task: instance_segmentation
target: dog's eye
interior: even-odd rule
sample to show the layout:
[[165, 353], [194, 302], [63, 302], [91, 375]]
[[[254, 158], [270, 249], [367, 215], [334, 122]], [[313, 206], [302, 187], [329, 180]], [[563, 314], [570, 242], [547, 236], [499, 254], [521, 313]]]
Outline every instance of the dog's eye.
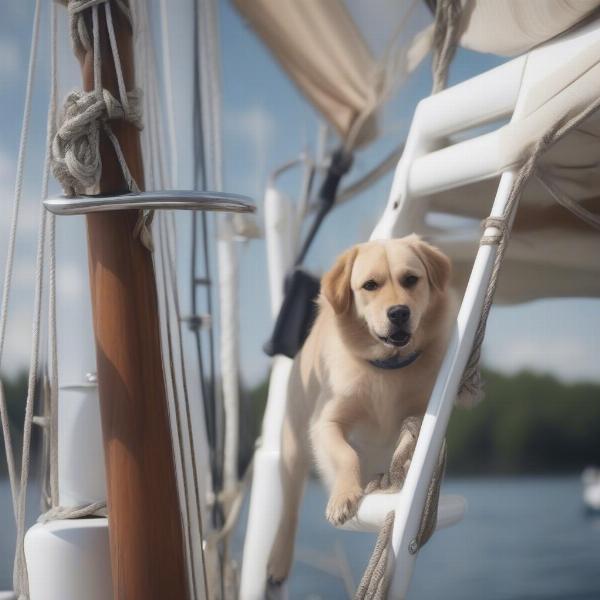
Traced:
[[418, 281], [419, 279], [417, 276], [413, 275], [408, 275], [403, 278], [401, 283], [403, 287], [408, 288], [414, 287]]
[[376, 290], [379, 286], [376, 281], [372, 280], [369, 280], [363, 284], [362, 288], [368, 291], [372, 291]]

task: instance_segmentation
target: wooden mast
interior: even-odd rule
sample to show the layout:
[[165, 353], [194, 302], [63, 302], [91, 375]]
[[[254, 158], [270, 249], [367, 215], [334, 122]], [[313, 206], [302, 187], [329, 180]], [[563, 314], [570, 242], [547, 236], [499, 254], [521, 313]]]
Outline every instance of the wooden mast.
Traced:
[[[109, 528], [114, 600], [185, 600], [189, 598], [188, 581], [185, 564], [183, 529], [179, 505], [160, 344], [156, 286], [151, 253], [132, 235], [138, 216], [137, 211], [90, 213], [87, 218], [90, 283], [96, 345], [99, 392], [106, 467]], [[131, 173], [142, 190], [144, 181], [139, 132], [125, 121], [111, 121], [110, 125], [119, 141]], [[126, 88], [130, 91], [134, 86], [134, 65], [131, 27], [121, 12], [113, 8], [112, 14]], [[101, 141], [102, 175], [100, 189], [104, 195], [128, 192], [113, 147], [104, 135]], [[98, 7], [103, 86], [119, 99], [116, 73], [110, 48], [104, 7]], [[94, 89], [93, 54], [91, 50], [82, 59], [83, 86], [87, 92]], [[88, 31], [92, 31], [90, 14], [85, 15]]]

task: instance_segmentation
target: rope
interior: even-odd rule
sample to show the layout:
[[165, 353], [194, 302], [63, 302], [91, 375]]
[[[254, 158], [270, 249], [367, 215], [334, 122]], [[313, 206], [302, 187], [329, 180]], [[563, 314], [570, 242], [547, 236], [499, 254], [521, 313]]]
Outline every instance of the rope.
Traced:
[[[162, 276], [163, 300], [165, 308], [165, 318], [168, 356], [169, 376], [173, 392], [173, 405], [175, 420], [175, 433], [178, 446], [186, 513], [189, 527], [191, 516], [194, 510], [198, 521], [198, 536], [203, 540], [203, 525], [200, 488], [196, 460], [197, 455], [193, 432], [185, 363], [184, 359], [178, 291], [176, 277], [177, 271], [173, 246], [175, 235], [170, 235], [166, 224], [167, 215], [160, 215], [159, 232]], [[194, 549], [189, 532], [187, 536], [194, 597], [198, 597], [196, 565], [193, 560]], [[184, 424], [188, 435], [189, 451], [188, 456], [191, 464], [193, 497], [190, 496], [186, 462], [186, 446], [184, 438]], [[183, 400], [178, 397], [175, 367], [180, 368], [180, 375], [183, 387]], [[170, 323], [170, 309], [174, 311], [176, 324], [172, 331]], [[202, 572], [204, 586], [207, 585], [206, 571]], [[175, 348], [179, 356], [179, 365], [175, 364]], [[183, 419], [180, 404], [183, 402], [185, 410]], [[205, 562], [203, 554], [202, 560], [203, 566]]]
[[[159, 302], [163, 311], [164, 334], [165, 374], [171, 417], [171, 426], [178, 476], [181, 485], [180, 500], [185, 531], [189, 585], [193, 599], [202, 596], [201, 586], [205, 597], [209, 595], [205, 565], [205, 550], [203, 527], [202, 487], [196, 462], [199, 454], [194, 435], [186, 368], [184, 357], [177, 278], [175, 216], [162, 210], [158, 220], [158, 240], [156, 261]], [[148, 115], [148, 126], [141, 138], [148, 162], [152, 166], [148, 170], [153, 189], [165, 189], [172, 188], [177, 175], [175, 123], [172, 105], [168, 109], [166, 124], [170, 147], [165, 143], [164, 124], [160, 117], [160, 100], [158, 83], [156, 77], [157, 66], [152, 44], [147, 37], [151, 32], [147, 3], [139, 3], [140, 35], [138, 39], [140, 54], [138, 73], [146, 91], [144, 112]], [[170, 73], [170, 43], [164, 11], [161, 33], [164, 60], [163, 65], [165, 74], [164, 85], [172, 87]], [[170, 170], [167, 165], [167, 156], [171, 156]], [[168, 10], [165, 2], [161, 10]]]
[[461, 0], [436, 0], [435, 21], [433, 39], [433, 48], [432, 71], [433, 80], [432, 95], [446, 88], [449, 67], [457, 48], [461, 32], [460, 28], [462, 8]]
[[55, 506], [43, 514], [38, 519], [38, 523], [47, 523], [54, 520], [79, 519], [87, 517], [107, 517], [107, 511], [106, 502], [95, 502], [95, 503], [73, 507], [69, 507]]
[[[23, 117], [18, 153], [13, 205], [5, 264], [3, 289], [0, 310], [0, 367], [2, 363], [6, 332], [8, 309], [14, 264], [14, 260], [16, 237], [23, 185], [27, 145], [29, 137], [34, 72], [37, 57], [40, 15], [40, 1], [36, 0], [33, 21], [33, 26], [29, 57], [28, 69]], [[18, 486], [13, 448], [11, 438], [10, 427], [4, 393], [0, 381], [0, 419], [2, 423], [2, 428], [15, 518], [17, 521], [17, 507], [16, 500], [18, 493]]]
[[100, 181], [102, 167], [99, 146], [101, 129], [107, 134], [116, 152], [130, 190], [139, 191], [130, 173], [121, 151], [119, 143], [107, 124], [109, 120], [124, 119], [141, 129], [140, 103], [141, 93], [138, 89], [127, 93], [129, 110], [127, 114], [121, 103], [107, 90], [103, 88], [99, 97], [96, 91], [88, 92], [74, 90], [66, 97], [62, 122], [52, 143], [53, 174], [59, 181], [68, 195], [84, 194], [91, 188], [97, 187]]
[[[23, 430], [20, 481], [17, 500], [16, 539], [15, 558], [13, 572], [13, 585], [21, 600], [28, 598], [29, 586], [24, 547], [27, 488], [29, 479], [31, 440], [31, 433], [34, 420], [34, 406], [41, 349], [41, 321], [44, 281], [45, 248], [47, 224], [47, 213], [41, 205], [38, 239], [36, 254], [34, 305], [32, 327], [31, 355]], [[50, 98], [48, 110], [46, 138], [46, 147], [41, 194], [43, 200], [48, 196], [48, 190], [50, 167], [50, 141], [53, 135], [56, 103], [54, 84], [51, 84]], [[55, 71], [56, 20], [54, 6], [51, 10], [51, 43], [52, 75]], [[33, 44], [39, 34], [39, 21], [38, 2], [36, 8]], [[36, 55], [32, 52], [30, 67], [36, 62]]]
[[[130, 171], [118, 140], [110, 126], [110, 121], [123, 120], [142, 130], [141, 98], [142, 94], [139, 88], [126, 91], [112, 15], [111, 0], [59, 0], [68, 7], [71, 26], [71, 39], [75, 53], [81, 60], [89, 52], [93, 52], [94, 91], [73, 90], [66, 99], [60, 126], [52, 144], [53, 173], [69, 196], [91, 193], [96, 193], [101, 179], [102, 167], [100, 152], [101, 131], [110, 140], [121, 169], [128, 190], [139, 194], [139, 188]], [[118, 100], [107, 90], [102, 87], [101, 76], [102, 57], [100, 51], [98, 10], [101, 4], [104, 8], [109, 42], [116, 73], [119, 96]], [[141, 211], [133, 233], [148, 250], [152, 251], [153, 246], [150, 228], [152, 217], [151, 211]], [[126, 0], [112, 0], [131, 25], [131, 12]], [[88, 32], [84, 14], [90, 8], [92, 13], [92, 39]]]
[[[355, 595], [355, 600], [384, 600], [392, 574], [388, 558], [390, 552], [395, 516], [394, 509], [386, 515], [371, 556]], [[365, 489], [365, 494], [381, 491], [392, 491], [401, 489], [406, 476], [422, 422], [422, 418], [410, 417], [404, 421], [400, 432], [398, 445], [388, 471], [369, 483]], [[446, 446], [444, 441], [432, 480], [429, 486], [418, 533], [410, 552], [415, 553], [429, 540], [435, 529], [437, 518], [439, 496], [446, 462]]]
[[[495, 228], [498, 232], [490, 234], [485, 232], [480, 241], [480, 245], [496, 245], [497, 249], [495, 258], [471, 352], [459, 387], [458, 402], [463, 405], [472, 405], [482, 399], [482, 384], [479, 364], [482, 346], [489, 314], [492, 305], [500, 272], [508, 245], [514, 219], [520, 198], [526, 185], [534, 174], [540, 157], [555, 143], [600, 108], [600, 97], [595, 102], [572, 117], [564, 117], [552, 126], [535, 144], [532, 151], [518, 172], [502, 215], [488, 218], [484, 223], [485, 228]], [[554, 185], [542, 179], [546, 187], [553, 197], [563, 206], [592, 225], [598, 227], [598, 218], [561, 193]]]

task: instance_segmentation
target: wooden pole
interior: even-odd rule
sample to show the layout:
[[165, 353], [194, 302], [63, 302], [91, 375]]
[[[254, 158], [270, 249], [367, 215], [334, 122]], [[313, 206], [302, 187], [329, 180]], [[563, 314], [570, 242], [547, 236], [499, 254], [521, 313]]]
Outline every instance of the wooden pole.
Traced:
[[[185, 600], [189, 598], [188, 581], [185, 564], [183, 530], [178, 497], [160, 345], [156, 285], [151, 253], [132, 235], [138, 216], [137, 210], [88, 214], [87, 220], [90, 282], [97, 356], [97, 366], [106, 467], [109, 528], [114, 600]], [[144, 181], [139, 132], [125, 121], [111, 121], [110, 125], [119, 141], [131, 173], [142, 190]], [[127, 90], [134, 87], [134, 66], [131, 28], [125, 17], [113, 6], [112, 15]], [[109, 194], [128, 192], [112, 145], [104, 135], [101, 141], [102, 176], [100, 193]], [[116, 74], [109, 43], [104, 7], [100, 5], [100, 44], [102, 59], [102, 85], [119, 99]], [[83, 86], [86, 91], [94, 89], [93, 52], [88, 52], [82, 61]], [[90, 15], [86, 15], [88, 31], [92, 31]]]

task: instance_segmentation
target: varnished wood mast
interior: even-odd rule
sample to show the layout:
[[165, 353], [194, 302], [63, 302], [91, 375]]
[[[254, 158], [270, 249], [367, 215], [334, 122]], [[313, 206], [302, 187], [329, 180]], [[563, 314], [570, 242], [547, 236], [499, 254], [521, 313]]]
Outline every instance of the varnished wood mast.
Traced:
[[[114, 600], [187, 600], [189, 595], [184, 555], [183, 531], [178, 498], [160, 345], [156, 285], [151, 253], [132, 234], [138, 215], [135, 211], [88, 214], [87, 219], [90, 280], [96, 346], [98, 379], [106, 466], [110, 545], [114, 596]], [[144, 181], [139, 132], [128, 123], [115, 121], [110, 124], [119, 140], [131, 172], [142, 190]], [[112, 146], [104, 136], [101, 142], [102, 172], [101, 191], [104, 195], [128, 191]], [[119, 10], [112, 10], [126, 86], [130, 90], [135, 85], [131, 28]], [[99, 7], [103, 86], [119, 99], [116, 75], [109, 41], [103, 5]], [[93, 56], [89, 51], [82, 63], [84, 90], [94, 89]], [[91, 19], [85, 15], [91, 32]]]

